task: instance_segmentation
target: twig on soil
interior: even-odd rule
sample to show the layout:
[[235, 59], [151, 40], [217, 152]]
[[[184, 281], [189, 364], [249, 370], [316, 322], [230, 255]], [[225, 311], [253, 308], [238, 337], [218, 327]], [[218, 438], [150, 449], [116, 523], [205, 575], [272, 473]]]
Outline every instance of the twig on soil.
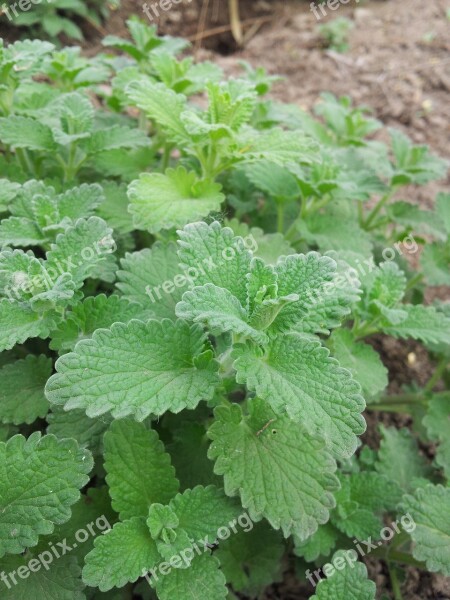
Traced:
[[[226, 25], [220, 26], [203, 31], [199, 31], [193, 36], [187, 37], [188, 41], [195, 42], [206, 38], [211, 37], [218, 35], [222, 33], [226, 33], [231, 31], [231, 25], [230, 24]], [[254, 18], [249, 19], [241, 22], [242, 26], [245, 27], [248, 25], [261, 25], [267, 22], [272, 21], [273, 17], [271, 14], [271, 16]]]

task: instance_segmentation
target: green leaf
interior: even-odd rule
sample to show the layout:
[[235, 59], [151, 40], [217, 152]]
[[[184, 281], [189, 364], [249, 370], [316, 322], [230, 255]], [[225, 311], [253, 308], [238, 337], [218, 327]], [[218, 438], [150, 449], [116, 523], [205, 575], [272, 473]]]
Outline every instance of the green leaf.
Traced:
[[421, 185], [436, 179], [440, 179], [445, 176], [448, 168], [448, 163], [444, 160], [432, 154], [429, 150], [428, 146], [422, 145], [414, 145], [408, 137], [398, 130], [390, 129], [392, 141], [392, 147], [395, 158], [395, 168], [391, 182], [392, 185], [403, 185], [412, 183]]
[[114, 295], [108, 297], [103, 294], [98, 295], [86, 298], [83, 302], [75, 305], [71, 312], [66, 313], [65, 318], [51, 334], [50, 348], [61, 351], [73, 350], [78, 340], [90, 338], [96, 329], [108, 328], [115, 322], [128, 323], [131, 319], [140, 317], [145, 313], [139, 304], [129, 302], [124, 298]]
[[360, 540], [370, 538], [379, 539], [382, 526], [381, 516], [388, 510], [394, 511], [399, 500], [397, 489], [387, 477], [372, 471], [363, 471], [340, 476], [341, 488], [335, 495], [337, 506], [331, 516], [331, 523], [349, 537], [355, 537]]
[[388, 205], [387, 210], [388, 214], [393, 221], [405, 227], [409, 228], [416, 234], [421, 234], [430, 235], [445, 242], [446, 236], [445, 226], [436, 212], [426, 211], [422, 210], [416, 205], [402, 201], [398, 201]]
[[0, 225], [0, 245], [25, 246], [37, 245], [45, 241], [46, 237], [37, 226], [34, 222], [23, 217], [14, 217], [14, 216], [3, 220]]
[[184, 167], [180, 166], [176, 169], [168, 169], [164, 174], [158, 173], [143, 173], [138, 180], [132, 182], [128, 189], [128, 195], [130, 202], [129, 210], [133, 217], [135, 228], [156, 233], [161, 230], [176, 227], [182, 227], [188, 223], [207, 216], [210, 212], [219, 211], [225, 197], [221, 192], [221, 185], [209, 180], [201, 179], [193, 172], [188, 172]]
[[211, 284], [207, 284], [186, 292], [183, 296], [182, 301], [177, 304], [176, 311], [176, 316], [205, 325], [213, 332], [218, 332], [222, 333], [230, 331], [236, 334], [245, 336], [253, 340], [257, 343], [265, 343], [268, 339], [266, 334], [248, 325], [248, 313], [242, 306], [237, 298], [229, 291]]
[[89, 451], [80, 449], [74, 440], [59, 440], [51, 435], [41, 436], [39, 432], [35, 432], [27, 439], [20, 435], [13, 436], [7, 443], [0, 443], [0, 507], [0, 557], [6, 553], [19, 554], [27, 547], [31, 547], [37, 544], [39, 535], [52, 533], [55, 524], [63, 523], [70, 518], [70, 507], [79, 499], [79, 491], [89, 480], [88, 474], [94, 465]]
[[361, 228], [355, 215], [344, 207], [332, 204], [327, 208], [325, 213], [317, 212], [300, 221], [297, 226], [297, 230], [310, 246], [316, 246], [321, 251], [325, 252], [329, 250], [344, 251], [355, 251], [365, 256], [371, 254], [373, 246], [371, 235]]
[[112, 499], [112, 506], [119, 513], [122, 521], [133, 517], [146, 517], [150, 506], [154, 503], [167, 504], [179, 490], [179, 483], [176, 478], [174, 469], [170, 463], [170, 456], [165, 452], [164, 447], [155, 431], [147, 428], [144, 424], [129, 420], [120, 420], [113, 422], [104, 437], [105, 468], [107, 472], [106, 478]]
[[219, 562], [215, 557], [205, 553], [200, 556], [196, 557], [188, 569], [182, 568], [172, 568], [166, 576], [159, 575], [154, 584], [159, 600], [202, 600], [209, 598], [216, 600], [226, 600], [228, 593], [225, 577], [219, 567]]
[[325, 557], [329, 556], [339, 538], [339, 531], [329, 522], [320, 526], [315, 533], [303, 542], [294, 537], [295, 545], [295, 555], [303, 558], [308, 562], [314, 562], [320, 557]]
[[291, 200], [300, 197], [300, 189], [294, 176], [290, 173], [288, 169], [281, 167], [276, 164], [263, 160], [258, 162], [249, 164], [244, 166], [244, 171], [246, 175], [256, 187], [275, 199], [280, 200]]
[[189, 538], [199, 541], [208, 539], [208, 543], [213, 544], [217, 539], [217, 534], [221, 527], [230, 527], [232, 522], [236, 527], [239, 513], [239, 505], [225, 496], [222, 490], [213, 485], [207, 487], [199, 486], [176, 495], [170, 502], [170, 506], [178, 518], [179, 523], [178, 527], [186, 532]]
[[356, 436], [364, 432], [366, 423], [360, 413], [364, 408], [364, 401], [360, 394], [360, 387], [347, 370], [340, 367], [335, 359], [330, 358], [327, 350], [317, 341], [306, 338], [298, 334], [292, 333], [279, 336], [272, 340], [266, 352], [249, 345], [236, 350], [235, 355], [237, 359], [234, 364], [238, 382], [245, 383], [249, 389], [268, 402], [277, 414], [287, 412], [290, 418], [303, 424], [312, 435], [318, 434], [325, 439], [334, 456], [339, 457], [349, 457], [355, 452], [357, 441]]
[[333, 567], [326, 579], [321, 580], [317, 585], [316, 594], [309, 599], [312, 600], [375, 600], [376, 586], [374, 582], [369, 580], [367, 576], [367, 570], [364, 564], [357, 561], [357, 555], [355, 550], [349, 564], [347, 551], [340, 550], [333, 555], [331, 562]]
[[434, 394], [429, 403], [427, 413], [422, 422], [426, 429], [430, 439], [438, 443], [435, 460], [438, 465], [442, 467], [447, 478], [450, 479], [450, 393], [442, 392], [444, 393]]
[[[117, 514], [112, 510], [107, 485], [99, 487], [92, 487], [88, 489], [86, 494], [82, 494], [78, 502], [72, 506], [72, 518], [65, 523], [56, 527], [54, 532], [49, 536], [44, 538], [34, 551], [36, 555], [43, 549], [47, 549], [51, 542], [58, 547], [58, 542], [65, 539], [70, 547], [70, 554], [76, 557], [80, 566], [84, 565], [85, 557], [93, 548], [96, 537], [107, 534], [117, 520]], [[77, 533], [81, 530], [90, 533], [89, 537]]]
[[51, 330], [55, 327], [58, 320], [56, 314], [52, 313], [41, 315], [33, 310], [27, 304], [4, 298], [0, 300], [0, 351], [11, 349], [17, 343], [22, 343], [29, 338], [34, 337], [47, 338]]
[[428, 243], [423, 249], [420, 259], [421, 266], [427, 282], [429, 285], [438, 286], [444, 285], [446, 286], [450, 286], [450, 276], [449, 272], [450, 254], [450, 242], [448, 241], [445, 243]]
[[54, 406], [52, 410], [46, 417], [48, 424], [47, 433], [52, 434], [61, 439], [68, 438], [74, 438], [81, 447], [86, 447], [95, 455], [101, 454], [103, 443], [103, 435], [110, 425], [111, 420], [109, 416], [104, 415], [98, 418], [88, 418], [84, 412], [80, 410], [65, 411], [63, 408]]
[[204, 221], [187, 225], [179, 232], [180, 242], [179, 256], [183, 268], [190, 274], [194, 275], [196, 285], [200, 286], [208, 283], [229, 290], [240, 302], [245, 307], [247, 300], [246, 277], [249, 271], [252, 255], [244, 239], [235, 235], [229, 227], [222, 228], [220, 224], [216, 221], [208, 225]]
[[70, 274], [77, 287], [81, 286], [86, 278], [90, 277], [103, 279], [107, 281], [113, 281], [115, 277], [116, 266], [114, 257], [112, 253], [115, 249], [115, 243], [112, 237], [112, 231], [102, 219], [94, 216], [87, 219], [79, 219], [63, 233], [59, 234], [47, 255], [46, 268], [57, 273], [66, 272]]
[[83, 582], [92, 587], [97, 587], [104, 592], [108, 591], [114, 587], [122, 587], [129, 582], [134, 582], [148, 570], [157, 565], [160, 561], [159, 553], [143, 518], [136, 517], [121, 523], [117, 523], [107, 535], [97, 537], [94, 544], [94, 548], [86, 557], [83, 573]]
[[380, 307], [394, 308], [402, 299], [406, 290], [406, 277], [395, 262], [384, 262], [379, 265], [369, 291], [368, 300]]
[[[4, 581], [2, 587], [2, 600], [17, 600], [17, 598], [23, 598], [27, 600], [66, 600], [87, 600], [84, 591], [85, 586], [81, 580], [81, 570], [77, 563], [75, 556], [61, 556], [45, 569], [39, 562], [39, 570], [31, 571], [28, 566], [32, 560], [32, 568], [36, 570], [36, 558], [29, 551], [25, 556], [7, 556], [2, 559], [2, 570], [7, 574], [14, 572], [15, 585], [9, 578], [9, 589]], [[24, 574], [25, 578], [17, 577], [18, 568]]]
[[278, 295], [283, 298], [295, 293], [300, 300], [289, 304], [281, 311], [273, 325], [274, 331], [284, 331], [293, 329], [307, 333], [328, 333], [330, 329], [338, 327], [343, 319], [350, 313], [351, 305], [359, 299], [359, 282], [354, 273], [350, 273], [350, 268], [341, 261], [339, 263], [330, 256], [321, 256], [314, 251], [307, 254], [298, 254], [280, 258], [275, 267], [278, 278]]
[[217, 364], [212, 358], [212, 352], [207, 348], [205, 335], [198, 325], [190, 326], [182, 321], [172, 322], [168, 320], [143, 322], [133, 320], [127, 325], [116, 323], [108, 330], [97, 330], [91, 339], [79, 341], [74, 352], [63, 356], [56, 363], [57, 373], [49, 379], [46, 390], [47, 396], [52, 403], [65, 406], [67, 410], [74, 408], [85, 408], [87, 416], [94, 417], [110, 411], [115, 418], [121, 418], [133, 414], [139, 421], [151, 414], [160, 415], [169, 410], [176, 413], [187, 407], [194, 408], [202, 400], [211, 400], [218, 382]]
[[97, 214], [107, 222], [110, 227], [122, 234], [131, 233], [134, 229], [131, 216], [128, 211], [127, 185], [123, 184], [117, 184], [111, 181], [102, 182], [102, 186], [105, 198], [97, 210]]
[[124, 298], [132, 302], [138, 303], [152, 314], [153, 318], [174, 318], [176, 305], [181, 298], [186, 288], [191, 286], [192, 279], [180, 269], [176, 245], [173, 243], [165, 244], [157, 242], [151, 248], [125, 255], [121, 262], [122, 269], [117, 272], [118, 282], [116, 286], [122, 293]]
[[243, 507], [247, 509], [252, 520], [258, 521], [264, 516], [275, 529], [282, 529], [286, 537], [293, 533], [303, 540], [316, 531], [318, 525], [327, 522], [330, 510], [335, 505], [332, 493], [338, 485], [334, 472], [337, 466], [320, 439], [314, 438], [301, 427], [286, 417], [277, 416], [267, 403], [259, 399], [253, 399], [248, 402], [250, 416], [244, 416], [240, 405], [234, 405], [218, 407], [215, 412], [215, 421], [210, 428], [209, 435], [213, 441], [210, 447], [209, 457], [216, 460], [215, 473], [224, 475], [225, 491], [230, 496], [240, 495]]
[[42, 418], [47, 414], [49, 405], [44, 393], [44, 386], [52, 371], [52, 360], [43, 355], [37, 356], [31, 354], [22, 360], [18, 360], [3, 367], [0, 371], [0, 377], [2, 384], [0, 391], [0, 421], [4, 423], [12, 423], [16, 425], [33, 422], [38, 418]]
[[185, 95], [177, 94], [161, 83], [152, 83], [149, 79], [136, 81], [128, 85], [126, 89], [126, 94], [133, 104], [145, 112], [148, 118], [154, 121], [161, 129], [169, 140], [176, 141], [180, 143], [190, 143], [191, 139], [184, 126], [181, 115], [186, 109], [186, 99]]
[[61, 220], [65, 217], [75, 220], [79, 218], [85, 218], [92, 215], [94, 211], [104, 200], [104, 193], [102, 187], [97, 184], [83, 184], [79, 186], [68, 190], [56, 197], [55, 200]]
[[219, 477], [213, 474], [213, 464], [207, 457], [207, 452], [209, 445], [209, 441], [207, 437], [205, 427], [201, 424], [194, 422], [192, 423], [182, 420], [179, 427], [171, 431], [173, 438], [173, 442], [167, 446], [177, 473], [180, 483], [181, 490], [192, 488], [197, 484], [205, 485], [214, 484], [218, 485], [220, 481]]
[[0, 119], [0, 139], [3, 143], [16, 148], [25, 148], [30, 150], [45, 151], [53, 152], [56, 148], [51, 129], [46, 125], [34, 119], [28, 117], [14, 116], [15, 115]]
[[388, 371], [382, 362], [379, 354], [369, 345], [362, 342], [356, 342], [351, 332], [346, 329], [336, 329], [332, 334], [327, 343], [333, 355], [339, 362], [341, 366], [347, 368], [362, 387], [363, 394], [368, 397], [375, 397], [387, 387], [388, 383]]
[[413, 555], [417, 560], [425, 561], [429, 571], [434, 572], [439, 571], [446, 576], [450, 576], [450, 488], [431, 484], [423, 488], [419, 488], [414, 495], [405, 496], [402, 508], [410, 514], [416, 526], [411, 533], [412, 540], [415, 544], [413, 548]]
[[311, 163], [316, 152], [316, 146], [314, 142], [300, 131], [290, 132], [275, 128], [269, 130], [259, 131], [249, 128], [242, 131], [238, 137], [238, 149], [234, 154], [235, 158], [249, 162], [264, 160], [280, 166], [284, 166], [293, 163], [298, 164], [300, 161], [308, 164]]
[[250, 228], [246, 223], [240, 222], [235, 218], [225, 221], [225, 225], [233, 230], [235, 235], [247, 240], [252, 240], [252, 244], [250, 247], [255, 257], [263, 259], [266, 264], [275, 265], [280, 256], [285, 256], [295, 254], [295, 251], [281, 233], [266, 234], [262, 229], [255, 227]]
[[53, 130], [55, 140], [60, 144], [64, 145], [90, 137], [93, 128], [95, 112], [91, 102], [86, 96], [78, 92], [72, 92], [60, 96], [51, 108], [54, 110], [59, 118], [59, 127]]
[[411, 338], [420, 340], [426, 344], [432, 344], [437, 343], [450, 344], [450, 319], [437, 312], [435, 308], [431, 306], [401, 304], [400, 307], [405, 313], [406, 317], [399, 323], [383, 326], [382, 331], [387, 334], [396, 337], [404, 339]]
[[150, 145], [148, 135], [144, 131], [137, 129], [133, 129], [119, 125], [115, 125], [107, 129], [101, 129], [94, 132], [89, 141], [88, 150], [90, 154], [110, 150], [122, 148], [136, 148]]
[[220, 543], [216, 553], [228, 583], [232, 586], [235, 591], [243, 592], [253, 597], [262, 593], [267, 586], [280, 579], [281, 572], [280, 563], [285, 548], [280, 534], [274, 531], [264, 522], [255, 524], [251, 531], [241, 531]]
[[413, 492], [417, 486], [415, 480], [428, 477], [431, 473], [426, 460], [419, 452], [418, 444], [412, 435], [410, 431], [404, 428], [398, 429], [392, 427], [386, 428], [380, 424], [380, 429], [382, 436], [378, 458], [375, 467], [378, 472], [388, 478], [391, 482], [392, 487], [397, 490], [398, 498], [399, 502], [404, 492]]
[[436, 210], [439, 220], [442, 224], [447, 234], [450, 234], [450, 193], [441, 192], [437, 195], [436, 202]]

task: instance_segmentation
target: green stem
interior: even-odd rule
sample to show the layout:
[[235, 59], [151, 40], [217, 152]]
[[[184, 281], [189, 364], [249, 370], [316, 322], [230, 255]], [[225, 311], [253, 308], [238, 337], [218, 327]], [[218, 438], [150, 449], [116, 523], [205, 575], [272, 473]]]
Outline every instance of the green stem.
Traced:
[[402, 414], [411, 415], [411, 410], [412, 404], [381, 404], [377, 403], [375, 404], [370, 404], [367, 406], [367, 410], [392, 413], [397, 414]]
[[422, 273], [418, 273], [408, 281], [406, 289], [406, 292], [412, 289], [419, 283], [423, 280], [424, 276]]
[[424, 388], [426, 392], [431, 392], [440, 380], [446, 369], [448, 364], [448, 359], [445, 357], [441, 359], [432, 376]]
[[284, 205], [282, 201], [278, 201], [276, 202], [277, 208], [277, 232], [279, 233], [283, 233], [284, 229]]
[[423, 403], [427, 401], [425, 397], [421, 394], [409, 393], [402, 394], [388, 395], [381, 397], [381, 402], [387, 403], [391, 403], [412, 404]]
[[406, 552], [402, 552], [395, 550], [390, 551], [389, 547], [380, 547], [375, 549], [371, 552], [371, 556], [377, 557], [388, 562], [395, 562], [406, 565], [412, 566], [417, 568], [426, 570], [426, 564], [413, 558], [410, 554]]
[[16, 155], [23, 170], [33, 175], [35, 172], [34, 166], [32, 162], [26, 149], [22, 148], [16, 148]]
[[374, 208], [369, 214], [366, 220], [363, 224], [363, 227], [368, 231], [370, 226], [371, 225], [382, 209], [392, 196], [393, 189], [383, 196]]
[[164, 173], [167, 169], [169, 165], [170, 159], [171, 158], [172, 146], [168, 144], [166, 144], [164, 148], [163, 154], [161, 160], [161, 172]]
[[400, 584], [398, 577], [398, 574], [396, 569], [395, 566], [388, 564], [388, 568], [390, 576], [391, 584], [394, 597], [395, 600], [403, 600]]

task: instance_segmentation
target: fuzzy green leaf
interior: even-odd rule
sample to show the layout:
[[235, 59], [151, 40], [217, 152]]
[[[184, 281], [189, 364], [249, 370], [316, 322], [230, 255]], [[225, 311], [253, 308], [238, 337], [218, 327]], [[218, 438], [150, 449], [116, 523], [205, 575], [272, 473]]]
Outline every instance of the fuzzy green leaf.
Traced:
[[375, 600], [376, 586], [374, 582], [369, 580], [367, 576], [367, 570], [364, 564], [360, 562], [355, 562], [357, 557], [356, 552], [350, 564], [347, 560], [347, 556], [345, 551], [341, 550], [334, 554], [331, 563], [340, 569], [334, 568], [327, 578], [318, 583], [315, 595], [310, 598], [310, 600]]
[[78, 340], [90, 338], [96, 329], [108, 328], [115, 322], [128, 323], [131, 319], [140, 317], [145, 313], [139, 304], [129, 302], [124, 298], [114, 295], [108, 297], [102, 294], [92, 297], [88, 297], [81, 303], [75, 305], [71, 311], [66, 313], [65, 318], [59, 325], [57, 329], [51, 333], [51, 339], [50, 348], [61, 351], [73, 350]]
[[88, 474], [94, 465], [89, 451], [80, 449], [74, 440], [59, 440], [51, 435], [41, 436], [39, 432], [35, 432], [27, 439], [20, 435], [13, 436], [7, 443], [0, 443], [0, 508], [0, 557], [6, 553], [19, 554], [27, 547], [31, 547], [37, 544], [39, 535], [52, 533], [55, 524], [63, 523], [70, 518], [70, 507], [79, 499], [79, 491], [89, 480]]
[[429, 571], [434, 572], [440, 571], [446, 576], [450, 576], [450, 488], [431, 484], [423, 488], [419, 488], [413, 496], [405, 496], [402, 508], [411, 515], [416, 525], [415, 529], [410, 533], [415, 544], [413, 548], [413, 555], [417, 560], [425, 561]]
[[175, 472], [170, 463], [170, 458], [155, 431], [147, 428], [144, 424], [129, 420], [116, 420], [111, 425], [104, 437], [104, 449], [106, 477], [112, 499], [112, 506], [119, 513], [122, 520], [134, 517], [146, 517], [150, 506], [154, 503], [167, 504], [178, 491], [179, 484], [175, 476]]
[[437, 343], [450, 344], [450, 319], [437, 312], [435, 308], [431, 306], [401, 304], [400, 307], [405, 312], [405, 317], [401, 322], [394, 324], [384, 325], [382, 329], [385, 334], [404, 339], [411, 338], [419, 340], [426, 344], [433, 344]]
[[127, 300], [138, 303], [152, 314], [153, 318], [175, 318], [175, 306], [190, 285], [191, 280], [185, 275], [179, 266], [176, 244], [172, 243], [166, 245], [156, 242], [151, 249], [145, 249], [141, 251], [127, 254], [121, 261], [122, 270], [117, 271], [118, 282], [116, 286]]
[[221, 186], [213, 181], [199, 179], [194, 172], [188, 172], [184, 167], [180, 166], [176, 169], [168, 169], [164, 174], [158, 173], [145, 173], [140, 176], [139, 180], [133, 181], [128, 188], [128, 195], [130, 202], [129, 210], [133, 217], [133, 221], [136, 228], [156, 233], [163, 229], [169, 229], [175, 227], [182, 227], [186, 224], [207, 216], [211, 212], [218, 212], [225, 197], [221, 192]]
[[0, 390], [0, 421], [4, 423], [12, 423], [18, 425], [24, 423], [32, 423], [38, 418], [42, 418], [47, 414], [49, 405], [44, 393], [45, 384], [52, 372], [52, 360], [43, 355], [37, 356], [30, 354], [25, 358], [6, 365], [0, 371], [0, 379], [2, 383]]
[[399, 502], [404, 492], [413, 492], [416, 488], [415, 480], [428, 477], [430, 474], [430, 470], [425, 459], [419, 452], [418, 444], [408, 429], [396, 429], [392, 427], [387, 428], [381, 425], [380, 428], [382, 436], [378, 458], [375, 467], [378, 472], [386, 477], [391, 481], [391, 485], [397, 489]]
[[269, 338], [262, 332], [248, 325], [248, 312], [243, 308], [238, 299], [227, 290], [211, 284], [207, 284], [186, 292], [183, 296], [182, 301], [177, 304], [176, 311], [177, 316], [196, 323], [201, 323], [208, 326], [211, 331], [221, 333], [230, 331], [234, 333], [243, 335], [259, 343], [264, 343]]
[[45, 151], [54, 151], [56, 146], [51, 129], [46, 125], [32, 118], [12, 115], [7, 118], [0, 118], [0, 139], [3, 143], [11, 146], [15, 148], [25, 148], [30, 150]]
[[108, 534], [96, 538], [94, 548], [86, 557], [83, 573], [83, 580], [87, 585], [98, 588], [105, 593], [114, 587], [122, 587], [129, 582], [135, 582], [145, 572], [158, 564], [161, 559], [144, 519], [136, 517], [125, 522], [116, 523]]
[[422, 422], [426, 429], [430, 439], [438, 443], [436, 454], [436, 461], [439, 466], [442, 467], [447, 478], [450, 479], [450, 394], [445, 392], [438, 394], [434, 394], [429, 403], [427, 413]]
[[206, 553], [195, 558], [188, 569], [180, 568], [172, 568], [168, 574], [164, 576], [160, 575], [154, 584], [159, 600], [203, 600], [210, 598], [216, 600], [226, 600], [228, 593], [225, 577], [219, 568], [219, 561], [208, 553]]
[[282, 529], [286, 537], [294, 532], [303, 540], [313, 533], [319, 524], [325, 523], [329, 517], [329, 510], [335, 505], [332, 493], [338, 486], [334, 472], [336, 468], [335, 462], [325, 449], [323, 441], [312, 437], [301, 427], [286, 417], [277, 416], [267, 403], [259, 399], [249, 401], [249, 416], [245, 417], [239, 405], [234, 405], [216, 408], [216, 419], [208, 433], [213, 441], [210, 447], [209, 457], [216, 460], [215, 473], [224, 476], [226, 494], [232, 496], [240, 494], [242, 503], [253, 520], [259, 520], [263, 515], [275, 529]]
[[227, 581], [235, 591], [244, 592], [248, 595], [257, 596], [263, 592], [266, 587], [275, 581], [279, 580], [281, 571], [280, 563], [284, 550], [284, 545], [280, 534], [272, 530], [267, 523], [263, 522], [254, 525], [252, 530], [241, 531], [220, 543], [216, 555], [219, 560]]
[[240, 237], [236, 236], [230, 228], [222, 228], [220, 224], [216, 221], [208, 225], [203, 222], [189, 224], [183, 230], [179, 231], [180, 242], [179, 255], [182, 266], [188, 273], [194, 275], [196, 285], [200, 286], [209, 283], [229, 291], [240, 301], [241, 305], [245, 306], [247, 301], [246, 277], [249, 271], [252, 255], [247, 245], [247, 241]]
[[277, 414], [287, 412], [290, 418], [302, 423], [309, 432], [323, 436], [335, 457], [349, 457], [355, 452], [357, 440], [356, 436], [364, 432], [365, 424], [361, 413], [364, 408], [364, 401], [360, 393], [360, 387], [347, 370], [340, 367], [335, 359], [330, 358], [328, 352], [318, 341], [309, 339], [294, 333], [279, 336], [272, 341], [265, 353], [253, 346], [240, 347], [234, 352], [237, 359], [234, 364], [236, 369], [238, 382], [244, 383], [260, 397], [268, 401]]
[[[1, 585], [2, 600], [16, 600], [20, 598], [28, 600], [73, 600], [87, 600], [84, 591], [85, 586], [81, 580], [81, 570], [77, 563], [75, 556], [62, 556], [58, 559], [54, 559], [53, 563], [46, 569], [42, 567], [37, 571], [30, 571], [28, 564], [33, 560], [32, 565], [35, 570], [37, 558], [32, 553], [28, 552], [23, 556], [7, 556], [2, 559], [2, 570], [7, 574], [15, 571], [15, 585], [9, 580], [10, 588], [6, 589], [4, 581]], [[24, 574], [25, 578], [17, 577], [18, 568]]]
[[339, 362], [341, 366], [347, 368], [362, 387], [363, 394], [369, 397], [374, 397], [384, 390], [388, 384], [388, 371], [383, 364], [379, 355], [371, 346], [362, 342], [356, 342], [351, 332], [346, 329], [336, 329], [332, 334], [328, 341], [328, 345], [333, 355]]
[[85, 408], [87, 416], [94, 417], [110, 411], [115, 418], [121, 418], [133, 414], [139, 421], [151, 414], [160, 415], [167, 411], [178, 412], [187, 407], [194, 408], [202, 400], [210, 400], [218, 383], [217, 364], [212, 358], [212, 353], [206, 344], [205, 334], [198, 325], [190, 326], [182, 321], [172, 322], [168, 320], [144, 322], [133, 320], [128, 325], [117, 323], [108, 330], [97, 330], [91, 339], [80, 341], [73, 352], [63, 356], [56, 363], [57, 373], [49, 379], [46, 390], [47, 396], [52, 403], [65, 406], [67, 410], [74, 408]]

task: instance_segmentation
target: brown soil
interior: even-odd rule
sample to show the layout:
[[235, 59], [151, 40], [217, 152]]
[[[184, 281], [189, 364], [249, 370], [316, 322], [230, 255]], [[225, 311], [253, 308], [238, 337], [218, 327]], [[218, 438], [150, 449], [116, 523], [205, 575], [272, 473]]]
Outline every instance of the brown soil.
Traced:
[[[242, 21], [247, 42], [243, 49], [239, 49], [230, 32], [227, 0], [186, 0], [161, 16], [159, 23], [161, 32], [191, 38], [198, 58], [215, 60], [229, 74], [239, 73], [239, 60], [265, 66], [270, 73], [283, 75], [286, 79], [274, 89], [273, 95], [278, 99], [312, 109], [322, 91], [351, 96], [356, 104], [367, 104], [387, 126], [401, 127], [416, 143], [428, 143], [438, 154], [445, 155], [449, 138], [450, 106], [448, 95], [450, 88], [450, 22], [446, 15], [448, 7], [446, 0], [374, 0], [365, 2], [354, 0], [322, 19], [321, 24], [336, 16], [352, 18], [355, 26], [349, 37], [350, 49], [343, 55], [324, 48], [317, 30], [317, 21], [309, 9], [309, 1], [293, 0], [284, 1], [240, 0]], [[372, 341], [390, 372], [390, 391], [397, 394], [404, 384], [426, 383], [432, 371], [432, 363], [422, 346], [413, 342], [406, 343], [380, 337]], [[450, 600], [450, 582], [441, 576], [409, 568], [402, 591], [404, 600]], [[141, 0], [122, 0], [122, 5], [99, 30], [85, 27], [88, 40], [85, 46], [87, 53], [92, 54], [101, 48], [100, 41], [105, 33], [126, 36], [126, 19], [133, 14], [143, 16]], [[291, 568], [285, 575], [283, 583], [271, 587], [261, 600], [305, 600], [313, 594], [313, 589], [296, 578]], [[411, 418], [367, 411], [368, 430], [362, 440], [376, 449], [379, 442], [378, 426], [381, 422], [399, 427], [411, 425]], [[377, 582], [378, 598], [393, 598], [385, 563], [368, 558], [367, 564], [371, 577]], [[433, 204], [436, 191], [443, 189], [443, 182], [408, 191], [403, 197], [429, 207]], [[0, 26], [0, 33], [10, 40], [17, 33]], [[443, 290], [439, 297], [448, 297], [448, 291]]]

